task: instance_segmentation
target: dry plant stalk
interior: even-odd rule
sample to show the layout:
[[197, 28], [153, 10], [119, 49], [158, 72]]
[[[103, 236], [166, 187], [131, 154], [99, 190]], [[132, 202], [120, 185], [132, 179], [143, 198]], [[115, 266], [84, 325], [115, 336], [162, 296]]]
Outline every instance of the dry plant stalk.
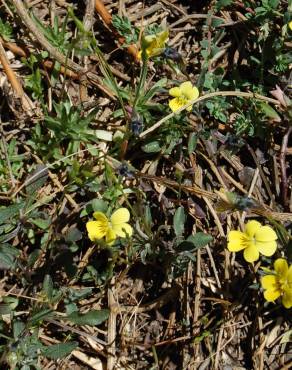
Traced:
[[18, 0], [11, 0], [16, 9], [19, 16], [28, 29], [35, 37], [45, 50], [47, 50], [51, 56], [61, 64], [67, 68], [79, 74], [83, 74], [95, 85], [109, 97], [112, 99], [115, 99], [114, 94], [106, 87], [102, 83], [98, 75], [94, 73], [90, 72], [86, 70], [81, 66], [70, 59], [67, 58], [67, 57], [54, 47], [51, 44], [41, 32], [31, 19], [22, 1]]
[[1, 42], [0, 43], [0, 61], [6, 74], [9, 81], [10, 82], [13, 89], [19, 98], [23, 98], [24, 92], [22, 86], [13, 70], [11, 68], [7, 57], [5, 51]]
[[3, 69], [17, 97], [20, 99], [23, 110], [25, 112], [30, 116], [32, 115], [33, 109], [33, 105], [32, 103], [26, 94], [25, 94], [21, 84], [18, 78], [10, 66], [10, 64], [5, 51], [1, 42], [0, 40], [0, 61], [3, 67]]

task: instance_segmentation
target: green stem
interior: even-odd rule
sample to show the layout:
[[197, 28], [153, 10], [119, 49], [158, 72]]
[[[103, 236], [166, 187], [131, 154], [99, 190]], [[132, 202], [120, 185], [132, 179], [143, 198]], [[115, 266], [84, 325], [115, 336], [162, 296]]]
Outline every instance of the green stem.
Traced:
[[148, 67], [147, 69], [147, 60], [143, 59], [143, 62], [141, 71], [139, 79], [139, 83], [137, 88], [133, 105], [133, 108], [135, 108], [138, 100], [140, 96], [141, 90], [142, 89], [144, 89], [145, 82], [146, 80]]
[[103, 72], [105, 76], [106, 77], [110, 80], [114, 88], [116, 94], [120, 103], [126, 122], [128, 122], [128, 115], [124, 104], [123, 99], [120, 93], [120, 90], [115, 78], [112, 73], [110, 67], [108, 63], [104, 57], [100, 49], [97, 44], [96, 40], [93, 36], [91, 39], [93, 47], [93, 49], [96, 53], [100, 60]]

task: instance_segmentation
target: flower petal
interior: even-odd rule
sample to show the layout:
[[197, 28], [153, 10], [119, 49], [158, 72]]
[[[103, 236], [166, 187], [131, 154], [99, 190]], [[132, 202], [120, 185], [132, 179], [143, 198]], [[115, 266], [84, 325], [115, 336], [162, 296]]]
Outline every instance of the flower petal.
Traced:
[[187, 95], [187, 93], [191, 91], [193, 87], [191, 82], [190, 81], [186, 81], [186, 82], [181, 83], [180, 88], [183, 94], [186, 95]]
[[266, 225], [261, 227], [256, 231], [256, 232], [254, 236], [257, 242], [258, 241], [263, 241], [263, 242], [276, 240], [277, 239], [277, 235], [273, 229], [270, 226]]
[[246, 248], [247, 245], [244, 243], [244, 239], [245, 235], [240, 231], [233, 230], [228, 233], [228, 241], [227, 248], [232, 252], [236, 252]]
[[274, 275], [266, 275], [261, 278], [261, 284], [263, 289], [266, 289], [275, 290], [275, 289], [277, 286], [277, 277]]
[[147, 47], [156, 40], [156, 35], [154, 34], [150, 35], [143, 36], [142, 40], [143, 44], [143, 46]]
[[169, 106], [172, 111], [175, 112], [185, 105], [181, 103], [183, 102], [178, 98], [174, 98], [169, 101]]
[[127, 208], [120, 208], [114, 212], [110, 218], [112, 226], [114, 227], [116, 225], [122, 224], [128, 222], [130, 218], [130, 214]]
[[86, 227], [88, 234], [89, 239], [92, 241], [98, 240], [103, 238], [106, 234], [108, 227], [108, 225], [100, 221], [90, 221], [86, 223]]
[[113, 226], [113, 231], [120, 237], [124, 238], [128, 236], [132, 236], [133, 231], [131, 226], [127, 223], [122, 223], [124, 224], [121, 224]]
[[288, 309], [292, 307], [292, 288], [286, 288], [284, 291], [284, 293], [282, 299], [282, 303], [284, 307]]
[[228, 242], [227, 246], [228, 250], [232, 252], [236, 252], [246, 248], [246, 244], [243, 242], [243, 238], [244, 234], [242, 232], [233, 230], [234, 231], [230, 231], [228, 235]]
[[233, 230], [228, 233], [228, 240], [231, 241], [242, 240], [243, 236], [244, 238], [244, 233], [240, 231], [236, 230]]
[[195, 86], [194, 86], [190, 95], [190, 99], [193, 100], [197, 99], [199, 96], [199, 91], [197, 87]]
[[174, 87], [169, 90], [169, 94], [174, 97], [180, 97], [182, 93], [180, 88], [178, 87]]
[[108, 228], [106, 235], [106, 243], [110, 245], [112, 245], [113, 244], [115, 240], [117, 235], [116, 234], [114, 230], [110, 228]]
[[251, 245], [244, 249], [244, 259], [248, 262], [253, 262], [259, 259], [259, 252], [255, 245]]
[[287, 273], [287, 280], [288, 284], [292, 289], [292, 265], [290, 265], [290, 266]]
[[275, 301], [279, 296], [280, 298], [281, 292], [279, 290], [275, 290], [269, 289], [264, 292], [264, 299], [265, 297], [266, 301], [271, 302]]
[[272, 256], [275, 252], [277, 248], [277, 243], [274, 239], [273, 241], [269, 241], [263, 242], [256, 241], [256, 246], [259, 252], [265, 256]]
[[245, 227], [245, 233], [248, 234], [249, 237], [253, 238], [256, 232], [260, 229], [262, 225], [257, 221], [256, 220], [252, 220], [248, 222], [247, 223]]
[[184, 96], [187, 100], [193, 100], [198, 98], [199, 96], [199, 89], [198, 91], [197, 87], [193, 86], [191, 82], [189, 81], [182, 83], [180, 86], [181, 91]]
[[[288, 264], [286, 260], [282, 258], [278, 258], [274, 263], [274, 269], [279, 276], [279, 277], [283, 277], [286, 278], [288, 274]], [[291, 272], [292, 274], [292, 270], [291, 268]]]
[[150, 58], [151, 57], [157, 56], [157, 55], [161, 54], [164, 50], [164, 48], [159, 48], [155, 46], [152, 46], [152, 45], [146, 49], [147, 56]]
[[146, 53], [149, 58], [160, 54], [164, 51], [166, 42], [168, 39], [169, 33], [168, 29], [163, 31], [156, 34], [149, 35], [142, 37], [142, 49], [146, 51]]
[[93, 217], [98, 221], [104, 222], [104, 223], [108, 222], [108, 218], [107, 217], [103, 212], [97, 211], [93, 213]]
[[161, 32], [157, 34], [157, 42], [159, 45], [160, 46], [164, 47], [164, 45], [168, 39], [169, 35], [169, 31], [170, 30], [166, 29]]

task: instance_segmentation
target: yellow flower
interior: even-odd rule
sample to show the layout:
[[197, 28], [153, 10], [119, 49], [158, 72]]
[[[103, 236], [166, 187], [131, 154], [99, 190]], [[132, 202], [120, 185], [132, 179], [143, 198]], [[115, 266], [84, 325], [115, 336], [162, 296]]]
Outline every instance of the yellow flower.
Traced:
[[[171, 88], [168, 93], [175, 98], [169, 101], [169, 106], [172, 111], [175, 112], [191, 101], [198, 98], [199, 96], [199, 92], [197, 88], [198, 87], [193, 86], [191, 82], [187, 81], [188, 82], [184, 82], [178, 87]], [[188, 111], [191, 111], [192, 107], [192, 105], [187, 108]]]
[[86, 223], [87, 232], [90, 240], [93, 241], [99, 240], [105, 237], [105, 239], [107, 244], [112, 244], [118, 236], [123, 238], [132, 235], [132, 227], [127, 223], [130, 219], [130, 215], [129, 211], [125, 208], [120, 208], [113, 213], [109, 219], [104, 213], [100, 212], [94, 212], [93, 215], [96, 221], [90, 221]]
[[288, 26], [292, 32], [292, 19], [288, 24]]
[[145, 36], [143, 36], [141, 42], [142, 50], [143, 50], [138, 53], [138, 58], [141, 60], [142, 56], [144, 50], [145, 56], [147, 59], [156, 56], [160, 54], [164, 51], [165, 47], [165, 43], [168, 41], [169, 31], [166, 29], [156, 34], [149, 35]]
[[262, 288], [265, 289], [264, 295], [265, 299], [269, 302], [274, 302], [277, 298], [281, 297], [282, 303], [284, 307], [288, 309], [292, 307], [292, 264], [289, 268], [286, 260], [282, 258], [278, 258], [274, 263], [274, 274], [267, 275], [262, 277], [261, 282]]
[[252, 220], [246, 224], [245, 228], [245, 232], [237, 231], [233, 230], [229, 232], [228, 237], [228, 243], [227, 248], [232, 252], [236, 252], [244, 249], [244, 259], [248, 262], [253, 262], [259, 259], [259, 255], [260, 253], [266, 256], [272, 256], [275, 252], [277, 248], [277, 236], [275, 232], [271, 227], [266, 225], [262, 226], [258, 221]]

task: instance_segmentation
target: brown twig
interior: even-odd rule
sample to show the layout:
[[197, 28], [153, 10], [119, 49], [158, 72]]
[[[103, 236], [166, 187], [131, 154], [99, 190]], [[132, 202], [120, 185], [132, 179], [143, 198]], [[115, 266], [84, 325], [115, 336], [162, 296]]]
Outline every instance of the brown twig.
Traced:
[[79, 74], [83, 74], [87, 76], [88, 80], [95, 85], [109, 97], [112, 99], [115, 99], [113, 92], [106, 87], [102, 85], [100, 78], [95, 73], [87, 71], [81, 66], [69, 59], [63, 54], [50, 44], [44, 35], [40, 31], [31, 19], [22, 1], [18, 0], [11, 0], [16, 9], [18, 15], [29, 30], [35, 37], [42, 47], [47, 50], [52, 57], [54, 59], [67, 68]]
[[117, 312], [117, 304], [114, 296], [114, 292], [115, 278], [113, 277], [111, 282], [111, 286], [108, 289], [108, 305], [110, 309], [110, 312], [108, 322], [108, 349], [107, 366], [107, 370], [113, 370], [115, 366], [116, 362], [116, 346], [115, 342], [116, 338]]
[[10, 82], [13, 89], [19, 98], [23, 97], [24, 92], [22, 86], [13, 70], [11, 68], [4, 49], [2, 44], [0, 41], [0, 61], [6, 74], [9, 81]]
[[290, 134], [292, 130], [292, 126], [290, 126], [287, 131], [283, 137], [280, 154], [279, 159], [280, 163], [281, 175], [281, 180], [282, 199], [284, 207], [287, 208], [288, 204], [287, 194], [288, 190], [287, 177], [285, 159], [286, 161], [286, 152]]
[[[30, 53], [29, 50], [27, 50], [19, 46], [15, 43], [10, 42], [6, 42], [0, 38], [0, 42], [2, 42], [2, 45], [16, 55], [21, 57], [26, 58], [28, 57]], [[73, 79], [78, 79], [81, 77], [80, 76], [72, 71], [65, 68], [66, 67], [61, 66], [60, 68], [60, 72], [68, 77], [72, 78]], [[46, 60], [42, 63], [45, 69], [46, 68], [51, 70], [54, 66], [54, 62], [50, 60]]]
[[112, 18], [111, 14], [108, 11], [101, 0], [95, 0], [95, 8], [96, 10], [99, 14], [105, 23], [106, 25], [111, 26]]
[[[125, 42], [125, 38], [118, 34], [118, 33], [114, 28], [112, 22], [112, 17], [111, 15], [106, 8], [103, 3], [102, 0], [95, 0], [95, 8], [96, 10], [99, 14], [104, 22], [113, 32], [117, 38], [119, 43], [119, 44], [123, 45]], [[129, 45], [127, 48], [128, 53], [133, 57], [135, 61], [138, 61], [138, 53], [137, 49], [135, 45]]]
[[[60, 68], [59, 72], [65, 76], [70, 78], [74, 80], [78, 80], [80, 79], [80, 75], [70, 70], [69, 70], [62, 66], [60, 66]], [[55, 64], [53, 61], [49, 60], [45, 60], [42, 64], [45, 69], [51, 70], [53, 69]]]
[[9, 42], [5, 42], [1, 37], [0, 39], [1, 41], [3, 46], [8, 49], [16, 55], [20, 56], [21, 57], [27, 57], [28, 53], [27, 51], [20, 47], [15, 43]]
[[33, 104], [25, 93], [19, 80], [14, 72], [11, 67], [2, 44], [0, 40], [0, 61], [6, 74], [9, 81], [17, 97], [20, 99], [23, 111], [27, 113], [30, 117], [33, 113]]
[[[16, 55], [22, 57], [28, 57], [30, 52], [29, 51], [22, 48], [15, 43], [7, 42], [2, 41], [2, 43], [4, 47], [8, 49]], [[61, 65], [60, 68], [59, 72], [67, 77], [69, 77], [72, 79], [76, 80], [80, 80], [82, 79], [82, 75], [78, 74], [67, 68]], [[116, 76], [121, 79], [125, 81], [131, 81], [130, 77], [112, 66], [110, 66], [111, 72]], [[54, 62], [50, 60], [46, 60], [42, 62], [43, 67], [46, 69], [52, 70], [54, 66]], [[91, 61], [95, 61], [99, 59], [94, 56], [90, 56]]]

